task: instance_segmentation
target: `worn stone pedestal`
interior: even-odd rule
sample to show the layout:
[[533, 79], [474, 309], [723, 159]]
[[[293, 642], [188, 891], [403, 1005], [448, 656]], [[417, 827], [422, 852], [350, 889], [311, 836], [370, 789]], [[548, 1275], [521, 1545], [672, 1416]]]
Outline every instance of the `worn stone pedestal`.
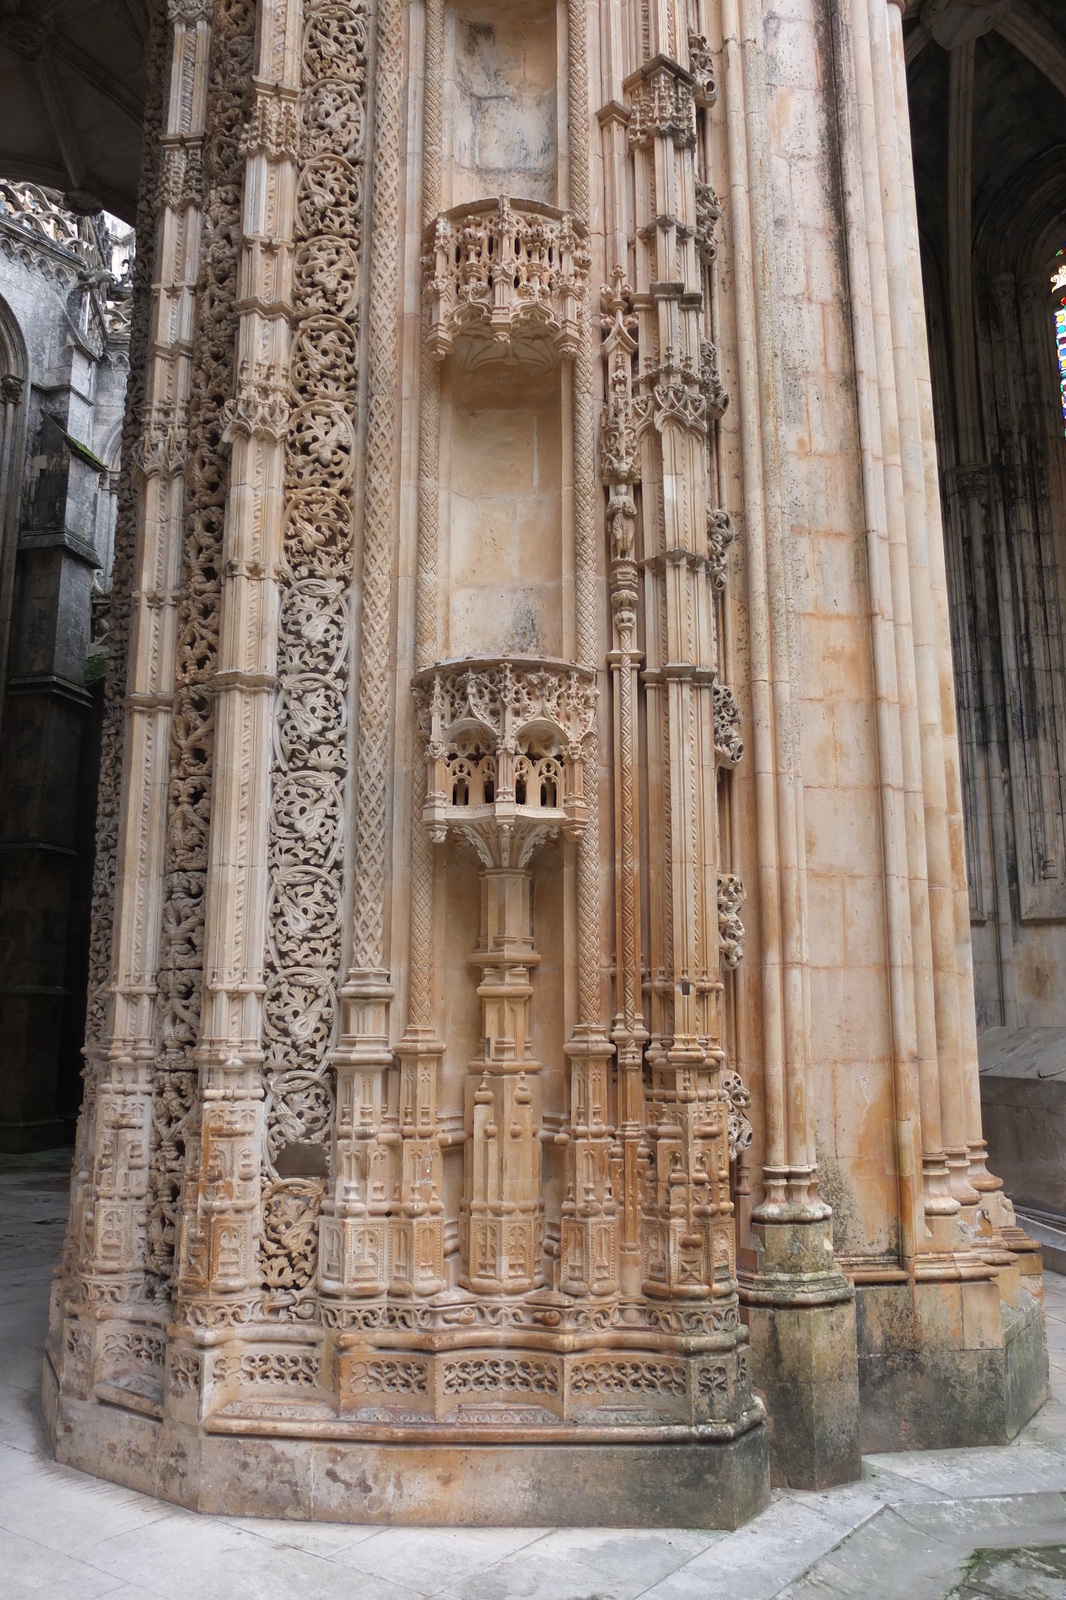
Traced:
[[980, 1281], [912, 1282], [859, 1285], [856, 1290], [861, 1434], [863, 1452], [1007, 1444], [1048, 1397], [1048, 1369], [1040, 1277], [1008, 1267], [995, 1279]]
[[771, 1475], [774, 1483], [813, 1490], [861, 1476], [858, 1418], [859, 1403], [854, 1298], [850, 1282], [836, 1269], [827, 1219], [805, 1222], [760, 1222], [754, 1224], [756, 1272], [740, 1280], [750, 1338], [752, 1383], [765, 1397], [769, 1419]]
[[111, 1481], [208, 1513], [401, 1525], [524, 1526], [592, 1526], [736, 1528], [769, 1502], [766, 1428], [757, 1414], [734, 1439], [715, 1439], [712, 1430], [590, 1428], [577, 1431], [573, 1443], [534, 1437], [519, 1443], [484, 1436], [489, 1429], [446, 1428], [397, 1443], [398, 1428], [371, 1428], [343, 1420], [181, 1423], [61, 1394], [50, 1361], [45, 1364], [43, 1402], [58, 1461], [110, 1477]]

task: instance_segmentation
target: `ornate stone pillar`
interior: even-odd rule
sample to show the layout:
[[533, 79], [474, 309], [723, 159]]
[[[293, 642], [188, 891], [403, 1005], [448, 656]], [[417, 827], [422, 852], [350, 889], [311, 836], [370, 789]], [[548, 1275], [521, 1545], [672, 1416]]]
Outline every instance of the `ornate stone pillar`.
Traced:
[[[161, 1182], [160, 1085], [155, 1075], [156, 973], [159, 960], [180, 568], [196, 283], [201, 246], [200, 169], [206, 110], [211, 7], [202, 0], [176, 0], [155, 21], [148, 60], [152, 108], [161, 112], [158, 136], [146, 139], [131, 362], [144, 363], [144, 378], [132, 374], [124, 433], [124, 466], [114, 567], [120, 594], [112, 618], [99, 809], [86, 1059], [86, 1100], [77, 1140], [65, 1265], [53, 1301], [52, 1347], [61, 1377], [75, 1393], [90, 1394], [99, 1383], [128, 1387], [139, 1371], [149, 1405], [161, 1404], [164, 1342], [157, 1327], [165, 1318], [175, 1231], [174, 1189]], [[137, 469], [143, 485], [143, 535], [134, 576], [136, 500], [130, 467]], [[104, 1326], [118, 1317], [149, 1325], [150, 1332], [107, 1340]], [[191, 1078], [175, 1088], [186, 1108], [191, 1102]], [[140, 1364], [129, 1361], [135, 1336], [142, 1354]], [[149, 273], [158, 285], [149, 308]]]
[[213, 679], [215, 762], [206, 880], [204, 936], [204, 988], [198, 1058], [201, 1098], [198, 1167], [189, 1162], [175, 1320], [193, 1330], [242, 1325], [259, 1312], [260, 1165], [263, 1140], [263, 1026], [267, 908], [268, 783], [273, 697], [278, 661], [277, 625], [286, 447], [299, 449], [304, 436], [298, 413], [289, 421], [291, 295], [298, 131], [296, 100], [300, 68], [298, 0], [266, 0], [258, 22], [252, 106], [240, 145], [245, 159], [237, 288], [236, 388], [220, 419], [232, 455], [222, 554], [218, 657]]
[[393, 1128], [385, 1129], [384, 1075], [392, 1062], [390, 1015], [394, 991], [385, 945], [386, 860], [389, 819], [390, 704], [388, 690], [393, 618], [392, 589], [396, 509], [398, 331], [400, 236], [400, 99], [404, 73], [402, 15], [396, 0], [378, 0], [367, 73], [374, 85], [367, 112], [373, 128], [368, 213], [372, 236], [365, 315], [366, 374], [361, 588], [353, 718], [354, 806], [345, 984], [341, 987], [339, 1039], [332, 1057], [338, 1086], [330, 1221], [323, 1226], [322, 1290], [340, 1303], [326, 1315], [338, 1327], [348, 1319], [342, 1302], [384, 1294], [388, 1284], [387, 1238]]
[[626, 1299], [639, 1293], [641, 1269], [640, 1163], [645, 1134], [643, 1051], [648, 1038], [643, 1011], [640, 848], [639, 669], [644, 655], [637, 644], [639, 573], [636, 558], [637, 509], [633, 490], [641, 472], [632, 386], [636, 323], [631, 307], [632, 294], [620, 262], [613, 268], [613, 282], [603, 296], [607, 332], [603, 344], [607, 397], [601, 429], [601, 475], [608, 491], [607, 513], [613, 650], [608, 658], [612, 671], [614, 741], [616, 1006], [611, 1038], [616, 1048], [618, 1147], [612, 1186], [620, 1214], [619, 1273], [621, 1293]]
[[[433, 951], [436, 859], [424, 818], [426, 767], [417, 748], [412, 751], [413, 786], [410, 827], [409, 991], [406, 1028], [396, 1053], [400, 1063], [400, 1216], [393, 1220], [392, 1292], [436, 1293], [445, 1286], [442, 1154], [437, 1119], [438, 1085], [443, 1045], [434, 1026], [436, 1000]], [[415, 577], [415, 667], [424, 670], [438, 658], [438, 605], [440, 362], [422, 340], [419, 355], [418, 514], [417, 570]], [[442, 150], [443, 0], [426, 0], [425, 13], [422, 167], [422, 223], [429, 227], [440, 210]]]

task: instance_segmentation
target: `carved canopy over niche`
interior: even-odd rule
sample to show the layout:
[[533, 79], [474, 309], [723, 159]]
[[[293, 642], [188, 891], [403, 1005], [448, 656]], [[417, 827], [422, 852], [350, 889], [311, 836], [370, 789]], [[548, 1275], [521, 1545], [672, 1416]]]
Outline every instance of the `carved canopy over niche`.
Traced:
[[544, 204], [503, 198], [455, 208], [439, 216], [426, 232], [424, 297], [429, 317], [427, 347], [439, 360], [454, 352], [463, 365], [472, 368], [487, 360], [508, 358], [536, 367], [553, 367], [561, 357], [573, 357], [578, 347], [582, 305], [587, 289], [590, 260], [583, 226], [571, 215]]
[[426, 738], [427, 794], [424, 816], [432, 838], [442, 842], [448, 831], [460, 833], [472, 843], [487, 865], [495, 865], [497, 850], [527, 856], [543, 838], [559, 831], [576, 838], [584, 831], [587, 810], [583, 790], [584, 760], [593, 736], [596, 692], [593, 672], [568, 663], [533, 660], [496, 659], [439, 664], [419, 675], [415, 683], [420, 726]]

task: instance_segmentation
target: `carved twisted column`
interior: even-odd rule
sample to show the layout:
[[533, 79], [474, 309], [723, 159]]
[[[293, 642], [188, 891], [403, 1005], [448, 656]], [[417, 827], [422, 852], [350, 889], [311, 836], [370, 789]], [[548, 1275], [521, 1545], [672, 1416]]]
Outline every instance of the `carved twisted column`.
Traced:
[[[584, 790], [587, 820], [576, 849], [577, 1019], [566, 1051], [570, 1062], [570, 1145], [568, 1149], [568, 1189], [562, 1221], [560, 1285], [571, 1293], [613, 1294], [618, 1288], [617, 1210], [612, 1187], [608, 1066], [614, 1050], [605, 1030], [601, 976], [603, 970], [598, 742], [593, 733], [584, 743]], [[575, 638], [577, 660], [584, 666], [599, 665], [599, 589], [596, 528], [596, 472], [592, 410], [593, 396], [592, 303], [588, 294], [579, 310], [577, 346], [572, 365]], [[567, 42], [568, 94], [569, 206], [574, 215], [587, 227], [589, 212], [589, 124], [586, 8], [581, 0], [569, 0]]]
[[[443, 1047], [434, 1024], [433, 948], [435, 860], [423, 815], [426, 796], [426, 772], [417, 728], [413, 736], [410, 829], [409, 988], [406, 1029], [396, 1053], [400, 1064], [399, 1103], [400, 1138], [399, 1216], [392, 1221], [392, 1292], [433, 1294], [444, 1286], [443, 1175], [437, 1124], [438, 1084]], [[415, 579], [415, 667], [423, 670], [438, 656], [438, 598], [440, 365], [423, 340], [420, 356], [417, 565]], [[443, 32], [443, 0], [428, 0], [425, 6], [422, 219], [428, 225], [439, 211], [441, 200]]]

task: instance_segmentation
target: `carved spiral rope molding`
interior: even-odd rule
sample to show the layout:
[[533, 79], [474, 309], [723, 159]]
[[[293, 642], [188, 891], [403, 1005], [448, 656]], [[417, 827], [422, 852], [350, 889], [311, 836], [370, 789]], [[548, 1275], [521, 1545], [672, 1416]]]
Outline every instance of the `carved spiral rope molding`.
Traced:
[[380, 972], [385, 960], [384, 904], [388, 786], [389, 700], [386, 692], [392, 633], [392, 554], [396, 450], [395, 384], [398, 358], [397, 312], [400, 236], [400, 102], [403, 83], [403, 28], [396, 0], [377, 0], [375, 37], [373, 190], [371, 210], [374, 248], [371, 254], [366, 355], [368, 382], [366, 425], [366, 487], [363, 556], [361, 662], [358, 719], [354, 868], [353, 967], [362, 974]]

